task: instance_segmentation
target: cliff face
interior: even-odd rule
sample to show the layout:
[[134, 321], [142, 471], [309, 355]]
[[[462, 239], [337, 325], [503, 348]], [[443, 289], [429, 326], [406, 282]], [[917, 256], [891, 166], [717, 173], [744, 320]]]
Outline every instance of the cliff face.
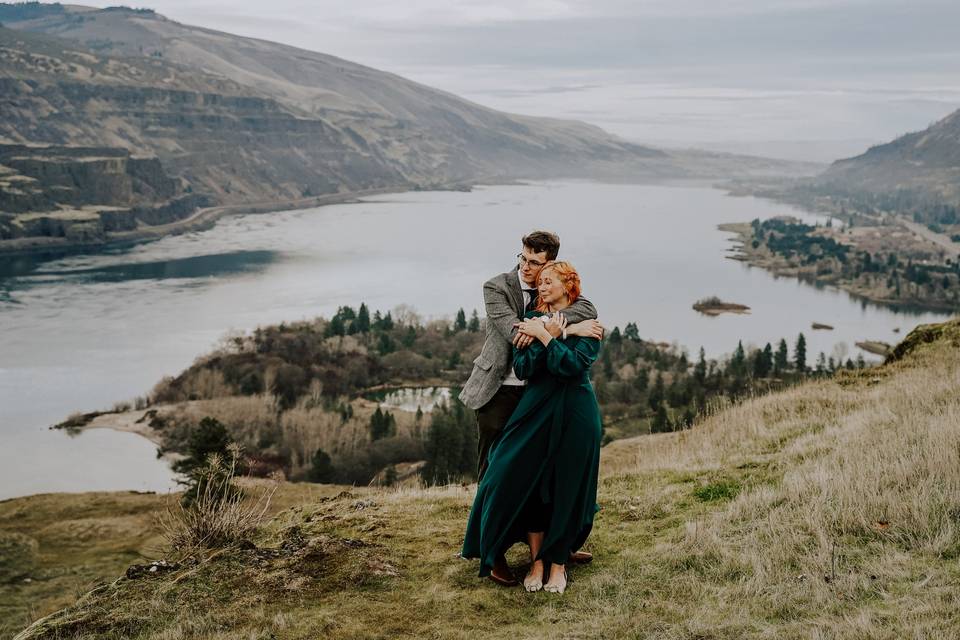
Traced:
[[[147, 10], [28, 4], [0, 6], [0, 33], [0, 144], [110, 148], [137, 158], [154, 158], [174, 182], [193, 194], [205, 194], [213, 203], [246, 206], [289, 203], [369, 190], [434, 188], [499, 178], [594, 177], [624, 180], [727, 177], [769, 171], [773, 162], [689, 151], [670, 153], [630, 143], [584, 123], [502, 113], [390, 74], [319, 53], [177, 23]], [[96, 204], [127, 208], [135, 201], [159, 202], [171, 189], [139, 175], [160, 171], [153, 165], [105, 153], [100, 158], [69, 161], [24, 157], [11, 164], [0, 161], [0, 221], [1, 234], [19, 233], [8, 214]], [[781, 165], [787, 172], [810, 171], [809, 165]]]
[[163, 201], [175, 196], [179, 190], [178, 181], [166, 175], [157, 158], [132, 158], [127, 150], [117, 148], [45, 147], [0, 144], [0, 164], [11, 170], [3, 180], [16, 182], [21, 188], [7, 188], [0, 192], [0, 209], [13, 212], [35, 210], [40, 207], [28, 206], [34, 202], [44, 202], [51, 208], [57, 203], [78, 206], [94, 204], [133, 205], [137, 203]]
[[148, 12], [117, 10], [63, 11], [36, 14], [16, 13], [4, 23], [18, 30], [0, 29], [0, 89], [9, 98], [0, 109], [0, 135], [14, 142], [123, 147], [137, 154], [156, 156], [176, 176], [222, 203], [292, 199], [345, 191], [391, 187], [435, 186], [487, 177], [533, 177], [603, 173], [647, 175], [686, 175], [663, 152], [628, 143], [586, 124], [504, 114], [389, 74], [318, 53], [183, 25]]
[[157, 158], [134, 158], [124, 149], [101, 147], [72, 147], [0, 144], [0, 240], [38, 237], [63, 239], [73, 243], [103, 242], [111, 232], [135, 230], [139, 225], [167, 224], [187, 217], [208, 200], [204, 195], [183, 193], [178, 180], [168, 176]]

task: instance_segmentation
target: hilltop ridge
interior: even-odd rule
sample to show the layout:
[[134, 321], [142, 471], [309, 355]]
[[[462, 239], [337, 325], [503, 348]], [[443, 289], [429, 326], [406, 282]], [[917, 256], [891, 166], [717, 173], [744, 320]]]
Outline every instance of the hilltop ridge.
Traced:
[[[498, 588], [476, 578], [476, 564], [455, 558], [473, 491], [468, 487], [393, 490], [288, 484], [280, 493], [283, 508], [254, 539], [237, 547], [190, 559], [166, 558], [180, 563], [151, 572], [140, 569], [104, 583], [71, 605], [36, 622], [16, 638], [439, 637], [462, 638], [539, 638], [547, 625], [555, 637], [750, 638], [955, 637], [960, 630], [956, 613], [960, 547], [960, 468], [958, 464], [960, 406], [960, 320], [915, 328], [880, 368], [844, 373], [724, 408], [685, 431], [615, 441], [603, 449], [598, 521], [588, 545], [597, 560], [574, 570], [565, 596]], [[102, 538], [131, 536], [122, 526], [61, 517], [61, 529], [100, 527]], [[15, 514], [29, 512], [30, 497], [0, 504], [0, 528], [9, 532]], [[516, 547], [509, 557], [517, 572], [524, 571], [523, 547]], [[36, 521], [33, 535], [42, 535], [43, 525]]]
[[[184, 191], [205, 196], [214, 205], [313, 206], [321, 199], [380, 190], [462, 188], [480, 182], [569, 177], [615, 180], [710, 179], [758, 173], [808, 175], [817, 165], [693, 151], [670, 152], [631, 142], [583, 122], [504, 113], [387, 72], [314, 51], [179, 23], [150, 10], [115, 7], [100, 9], [71, 5], [25, 3], [0, 5], [0, 85], [6, 99], [0, 106], [0, 142], [28, 147], [57, 145], [107, 148], [156, 159]], [[51, 210], [51, 202], [36, 200], [30, 211]], [[108, 206], [118, 204], [108, 198], [94, 204]], [[25, 175], [23, 181], [42, 180], [42, 176]]]
[[899, 197], [905, 205], [917, 206], [926, 203], [960, 206], [960, 120], [960, 110], [956, 110], [923, 130], [902, 135], [889, 142], [874, 146], [857, 156], [836, 161], [813, 182], [821, 187], [838, 189], [842, 192], [873, 194]]

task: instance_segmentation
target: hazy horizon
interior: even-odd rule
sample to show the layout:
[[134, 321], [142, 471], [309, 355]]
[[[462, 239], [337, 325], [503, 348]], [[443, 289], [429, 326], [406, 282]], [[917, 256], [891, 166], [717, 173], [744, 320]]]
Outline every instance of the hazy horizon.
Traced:
[[823, 161], [858, 154], [870, 146], [925, 127], [960, 107], [960, 46], [952, 28], [960, 19], [960, 6], [939, 0], [925, 0], [906, 7], [891, 1], [739, 0], [719, 7], [704, 0], [657, 0], [640, 4], [614, 0], [585, 3], [554, 0], [420, 2], [406, 7], [380, 0], [351, 4], [278, 0], [267, 4], [250, 0], [152, 0], [142, 5], [180, 22], [280, 42], [333, 55], [398, 74], [507, 112], [582, 120], [634, 141], [665, 146], [703, 148]]

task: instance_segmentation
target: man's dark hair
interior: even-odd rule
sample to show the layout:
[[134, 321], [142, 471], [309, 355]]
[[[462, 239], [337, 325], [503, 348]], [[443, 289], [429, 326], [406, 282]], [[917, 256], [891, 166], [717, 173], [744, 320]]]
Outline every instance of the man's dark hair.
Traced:
[[560, 244], [560, 238], [555, 234], [550, 232], [537, 230], [526, 235], [522, 239], [522, 244], [536, 253], [545, 252], [547, 260], [555, 260], [559, 252]]

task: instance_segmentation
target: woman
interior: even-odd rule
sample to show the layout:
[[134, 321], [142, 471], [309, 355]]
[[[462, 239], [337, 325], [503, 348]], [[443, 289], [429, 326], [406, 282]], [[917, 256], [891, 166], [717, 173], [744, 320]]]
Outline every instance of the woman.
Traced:
[[[461, 556], [481, 559], [480, 576], [489, 575], [496, 557], [514, 543], [526, 539], [531, 548], [532, 564], [523, 584], [528, 591], [564, 592], [567, 583], [566, 564], [570, 554], [580, 548], [590, 533], [595, 512], [601, 430], [600, 415], [588, 373], [599, 352], [600, 340], [573, 336], [563, 339], [553, 339], [544, 322], [563, 328], [567, 322], [559, 312], [580, 296], [580, 278], [568, 262], [552, 261], [543, 267], [538, 278], [539, 301], [536, 312], [530, 312], [520, 326], [520, 331], [536, 338], [527, 350], [514, 349], [514, 370], [518, 378], [528, 380], [526, 391], [488, 457], [488, 469], [478, 488], [470, 515]], [[544, 585], [545, 561], [551, 563], [549, 577]]]

